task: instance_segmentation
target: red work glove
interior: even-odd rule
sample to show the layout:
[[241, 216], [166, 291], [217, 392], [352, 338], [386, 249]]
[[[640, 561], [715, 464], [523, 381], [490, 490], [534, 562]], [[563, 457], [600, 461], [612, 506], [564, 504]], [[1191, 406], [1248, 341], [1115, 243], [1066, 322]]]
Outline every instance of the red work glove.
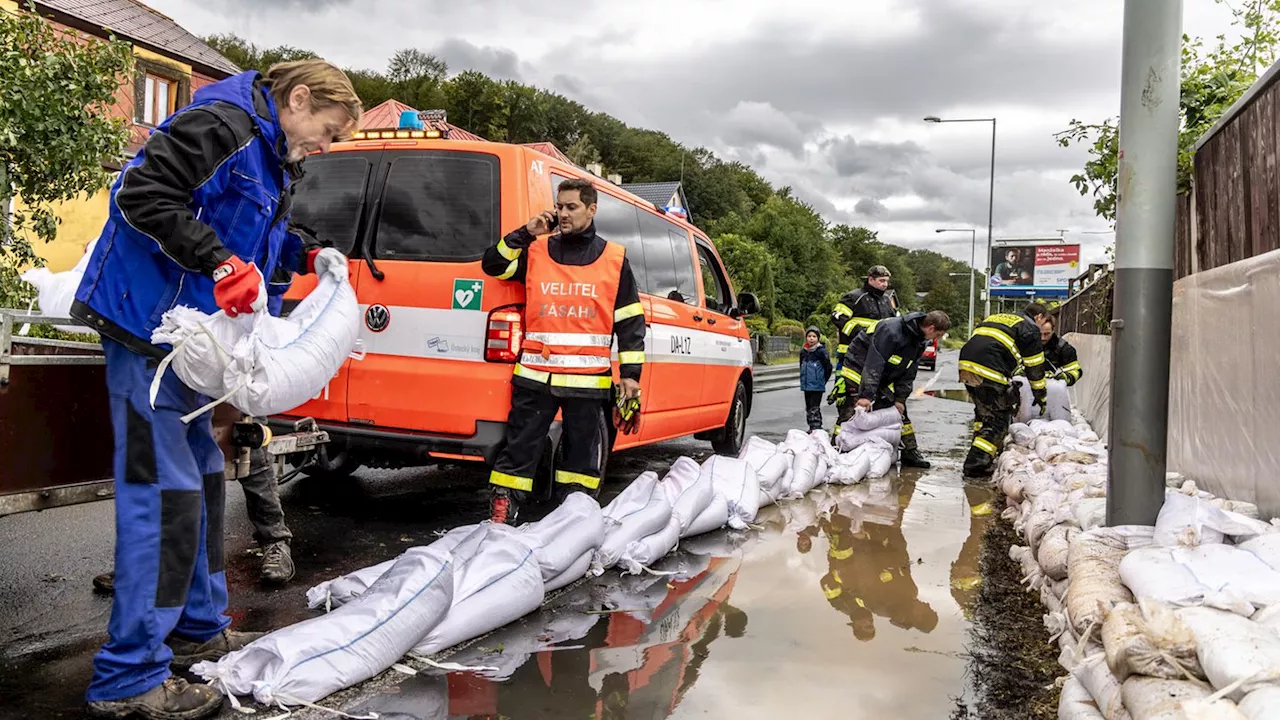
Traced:
[[312, 274], [316, 273], [315, 265], [317, 257], [323, 248], [322, 247], [318, 247], [311, 250], [306, 253], [306, 269], [307, 273]]
[[234, 255], [217, 266], [213, 273], [215, 302], [228, 316], [235, 317], [243, 313], [251, 313], [265, 308], [266, 299], [261, 290], [263, 283], [263, 277], [255, 264], [245, 262]]

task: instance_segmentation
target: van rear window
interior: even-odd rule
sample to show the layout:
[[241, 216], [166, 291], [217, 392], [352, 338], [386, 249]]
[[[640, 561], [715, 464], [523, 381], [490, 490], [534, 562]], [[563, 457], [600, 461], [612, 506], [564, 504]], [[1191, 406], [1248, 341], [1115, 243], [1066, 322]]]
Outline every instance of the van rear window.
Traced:
[[295, 187], [291, 222], [305, 226], [313, 231], [319, 239], [331, 242], [336, 248], [349, 255], [356, 242], [371, 166], [370, 158], [354, 153], [346, 152], [308, 158], [303, 165], [304, 176]]
[[501, 237], [499, 159], [491, 154], [448, 151], [409, 152], [393, 160], [384, 187], [375, 243], [376, 257], [390, 260], [475, 261]]

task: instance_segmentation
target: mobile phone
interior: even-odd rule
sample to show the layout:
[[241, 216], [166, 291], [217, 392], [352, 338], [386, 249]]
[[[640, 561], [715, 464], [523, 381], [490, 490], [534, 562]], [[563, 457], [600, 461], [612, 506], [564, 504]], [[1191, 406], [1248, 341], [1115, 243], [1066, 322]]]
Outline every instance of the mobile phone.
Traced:
[[555, 230], [558, 226], [558, 214], [553, 213], [548, 223], [548, 230]]

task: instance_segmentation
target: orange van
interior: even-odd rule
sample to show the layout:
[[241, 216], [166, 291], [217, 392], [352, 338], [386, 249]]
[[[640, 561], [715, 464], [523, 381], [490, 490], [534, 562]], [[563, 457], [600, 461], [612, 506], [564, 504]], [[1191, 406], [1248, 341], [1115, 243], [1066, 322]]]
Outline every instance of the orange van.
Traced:
[[[293, 218], [350, 257], [350, 276], [362, 308], [361, 359], [350, 359], [318, 397], [271, 424], [288, 429], [297, 417], [313, 417], [332, 440], [308, 474], [343, 476], [362, 465], [388, 467], [444, 462], [493, 463], [501, 446], [510, 404], [510, 379], [523, 334], [524, 286], [486, 276], [479, 263], [486, 249], [539, 211], [552, 209], [554, 188], [567, 177], [586, 177], [595, 183], [600, 194], [595, 226], [602, 237], [625, 245], [639, 285], [647, 323], [642, 415], [637, 434], [618, 437], [602, 412], [601, 423], [615, 451], [688, 435], [710, 440], [721, 453], [738, 452], [753, 399], [752, 352], [743, 316], [759, 310], [756, 298], [747, 292], [736, 297], [713, 244], [697, 228], [614, 185], [525, 146], [434, 137], [439, 131], [366, 130], [333, 147], [329, 155], [309, 157], [295, 192]], [[314, 277], [298, 277], [286, 298], [285, 311], [314, 287]], [[555, 467], [559, 424], [548, 439], [542, 476]]]

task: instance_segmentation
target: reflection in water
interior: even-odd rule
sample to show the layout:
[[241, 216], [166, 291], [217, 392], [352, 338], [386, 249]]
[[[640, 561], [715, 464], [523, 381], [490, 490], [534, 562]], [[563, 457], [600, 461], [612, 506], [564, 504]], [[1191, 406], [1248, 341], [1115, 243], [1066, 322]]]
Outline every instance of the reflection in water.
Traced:
[[951, 594], [962, 611], [966, 620], [972, 621], [973, 602], [977, 599], [981, 585], [981, 578], [979, 564], [982, 541], [988, 526], [992, 520], [990, 503], [996, 495], [992, 489], [967, 484], [964, 489], [966, 501], [969, 507], [970, 530], [956, 560], [951, 565], [950, 580]]
[[[921, 599], [902, 525], [909, 505], [958, 513], [958, 490], [941, 504], [936, 487], [905, 477], [850, 487], [818, 489], [806, 499], [764, 509], [756, 522], [764, 529], [751, 533], [715, 533], [681, 542], [681, 552], [659, 563], [659, 570], [679, 571], [676, 576], [605, 576], [570, 589], [548, 607], [448, 657], [448, 661], [499, 668], [485, 676], [460, 672], [407, 676], [388, 692], [344, 709], [352, 713], [376, 711], [384, 718], [431, 720], [506, 718], [575, 718], [655, 720], [672, 716], [683, 701], [693, 713], [715, 699], [690, 697], [701, 677], [712, 697], [718, 688], [743, 686], [724, 683], [726, 668], [754, 667], [757, 663], [740, 652], [770, 633], [778, 619], [747, 590], [741, 601], [762, 613], [753, 632], [746, 612], [729, 602], [741, 572], [763, 573], [760, 558], [781, 550], [784, 562], [804, 573], [805, 580], [794, 592], [810, 596], [815, 579], [830, 606], [846, 617], [852, 634], [822, 639], [795, 637], [796, 644], [870, 647], [880, 663], [888, 646], [864, 646], [877, 634], [877, 616], [896, 628], [931, 633], [940, 625], [938, 611]], [[969, 516], [968, 537], [950, 565], [951, 596], [964, 609], [977, 593], [978, 549], [989, 517], [962, 510]], [[968, 507], [980, 506], [992, 497], [989, 490], [965, 487]], [[927, 596], [936, 604], [947, 593], [938, 582], [938, 593]], [[757, 709], [785, 717], [784, 707]], [[791, 598], [780, 607], [785, 619], [788, 605], [804, 605]], [[743, 566], [744, 551], [754, 564]], [[788, 662], [784, 651], [773, 661]]]
[[911, 575], [911, 563], [902, 529], [902, 518], [914, 494], [916, 482], [912, 479], [903, 479], [898, 483], [897, 492], [888, 492], [889, 513], [871, 513], [868, 507], [857, 507], [845, 514], [839, 504], [806, 535], [813, 535], [817, 529], [827, 538], [829, 571], [820, 580], [822, 591], [831, 606], [849, 618], [854, 637], [866, 643], [875, 637], [875, 616], [885, 617], [895, 626], [929, 633], [938, 625], [938, 615], [930, 605], [918, 599], [918, 589]]
[[943, 399], [966, 402], [972, 402], [966, 389], [951, 389], [929, 390], [924, 392], [923, 394]]

